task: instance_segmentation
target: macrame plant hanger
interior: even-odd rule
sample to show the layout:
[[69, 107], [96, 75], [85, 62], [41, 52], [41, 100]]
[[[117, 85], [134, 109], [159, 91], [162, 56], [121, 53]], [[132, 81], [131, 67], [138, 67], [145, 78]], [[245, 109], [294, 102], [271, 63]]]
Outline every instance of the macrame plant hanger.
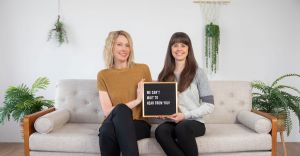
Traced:
[[205, 66], [209, 73], [216, 73], [218, 64], [219, 45], [220, 43], [220, 29], [218, 24], [219, 12], [221, 6], [230, 3], [230, 0], [195, 0], [194, 3], [198, 3], [199, 4], [203, 14], [205, 23]]
[[57, 14], [58, 12], [57, 20], [54, 26], [56, 27], [54, 28], [49, 31], [48, 40], [53, 39], [51, 38], [56, 39], [56, 40], [60, 46], [61, 45], [64, 43], [68, 43], [67, 33], [66, 32], [63, 22], [61, 22], [61, 5], [60, 0], [56, 1], [58, 2], [58, 7]]

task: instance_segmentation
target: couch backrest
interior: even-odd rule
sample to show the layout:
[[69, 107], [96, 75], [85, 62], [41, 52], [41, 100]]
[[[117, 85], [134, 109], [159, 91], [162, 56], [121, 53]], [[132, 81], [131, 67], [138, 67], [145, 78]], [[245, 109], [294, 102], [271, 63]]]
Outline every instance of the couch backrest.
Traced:
[[212, 90], [214, 97], [215, 108], [213, 113], [206, 116], [205, 117], [206, 123], [234, 123], [238, 122], [236, 117], [238, 112], [242, 110], [248, 110], [250, 111], [252, 107], [252, 96], [251, 94], [252, 90], [250, 82], [242, 81], [210, 81], [210, 86]]
[[[70, 122], [98, 123], [102, 122], [104, 118], [100, 104], [98, 91], [96, 87], [96, 80], [70, 79], [66, 80], [61, 80], [57, 85], [55, 104], [56, 109], [66, 109], [70, 111], [71, 117]], [[210, 81], [210, 85], [214, 96], [215, 104], [215, 109], [213, 113], [209, 115], [205, 116], [206, 123], [236, 123], [236, 117], [237, 113], [241, 110], [251, 110], [252, 105], [251, 94], [251, 87], [249, 82], [241, 81]]]
[[104, 118], [100, 104], [98, 91], [96, 85], [96, 80], [70, 79], [66, 80], [62, 80], [57, 84], [55, 101], [55, 105], [56, 109], [66, 109], [70, 111], [71, 116], [69, 122], [82, 123], [98, 123], [102, 122]]

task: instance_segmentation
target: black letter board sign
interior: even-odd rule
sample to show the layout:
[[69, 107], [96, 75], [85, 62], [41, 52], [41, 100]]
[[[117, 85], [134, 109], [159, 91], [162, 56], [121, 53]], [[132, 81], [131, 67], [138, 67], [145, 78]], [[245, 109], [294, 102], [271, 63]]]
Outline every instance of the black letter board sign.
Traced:
[[173, 115], [171, 114], [177, 113], [177, 83], [175, 82], [145, 82], [144, 85], [143, 107], [143, 117], [153, 117], [162, 116]]

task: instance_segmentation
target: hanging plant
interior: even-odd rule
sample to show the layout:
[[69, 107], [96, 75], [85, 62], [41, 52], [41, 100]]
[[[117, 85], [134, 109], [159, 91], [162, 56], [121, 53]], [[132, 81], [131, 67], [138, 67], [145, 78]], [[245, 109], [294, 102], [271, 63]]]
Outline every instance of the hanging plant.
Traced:
[[60, 21], [60, 17], [59, 14], [56, 22], [54, 26], [56, 27], [54, 28], [49, 31], [48, 40], [49, 41], [51, 39], [56, 39], [58, 41], [59, 45], [64, 44], [62, 43], [67, 43], [68, 41], [67, 34], [64, 28], [64, 24]]
[[205, 30], [205, 50], [206, 66], [209, 70], [215, 73], [216, 73], [217, 67], [218, 54], [220, 39], [220, 33], [219, 26], [214, 24], [211, 21], [211, 23], [206, 25]]

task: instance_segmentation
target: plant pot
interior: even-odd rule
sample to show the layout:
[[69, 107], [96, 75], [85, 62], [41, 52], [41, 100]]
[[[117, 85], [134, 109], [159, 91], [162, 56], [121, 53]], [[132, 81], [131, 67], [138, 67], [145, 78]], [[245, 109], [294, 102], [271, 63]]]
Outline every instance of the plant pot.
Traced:
[[285, 131], [286, 130], [285, 125], [285, 120], [286, 118], [284, 114], [275, 115], [270, 113], [266, 113], [268, 114], [276, 117], [277, 119], [277, 131], [280, 132], [281, 131]]
[[23, 119], [22, 119], [19, 124], [20, 124], [20, 130], [22, 139], [24, 139], [24, 132]]
[[276, 116], [277, 120], [277, 131], [285, 131], [286, 130], [285, 125], [285, 119], [286, 119], [285, 115], [281, 114], [280, 114]]

